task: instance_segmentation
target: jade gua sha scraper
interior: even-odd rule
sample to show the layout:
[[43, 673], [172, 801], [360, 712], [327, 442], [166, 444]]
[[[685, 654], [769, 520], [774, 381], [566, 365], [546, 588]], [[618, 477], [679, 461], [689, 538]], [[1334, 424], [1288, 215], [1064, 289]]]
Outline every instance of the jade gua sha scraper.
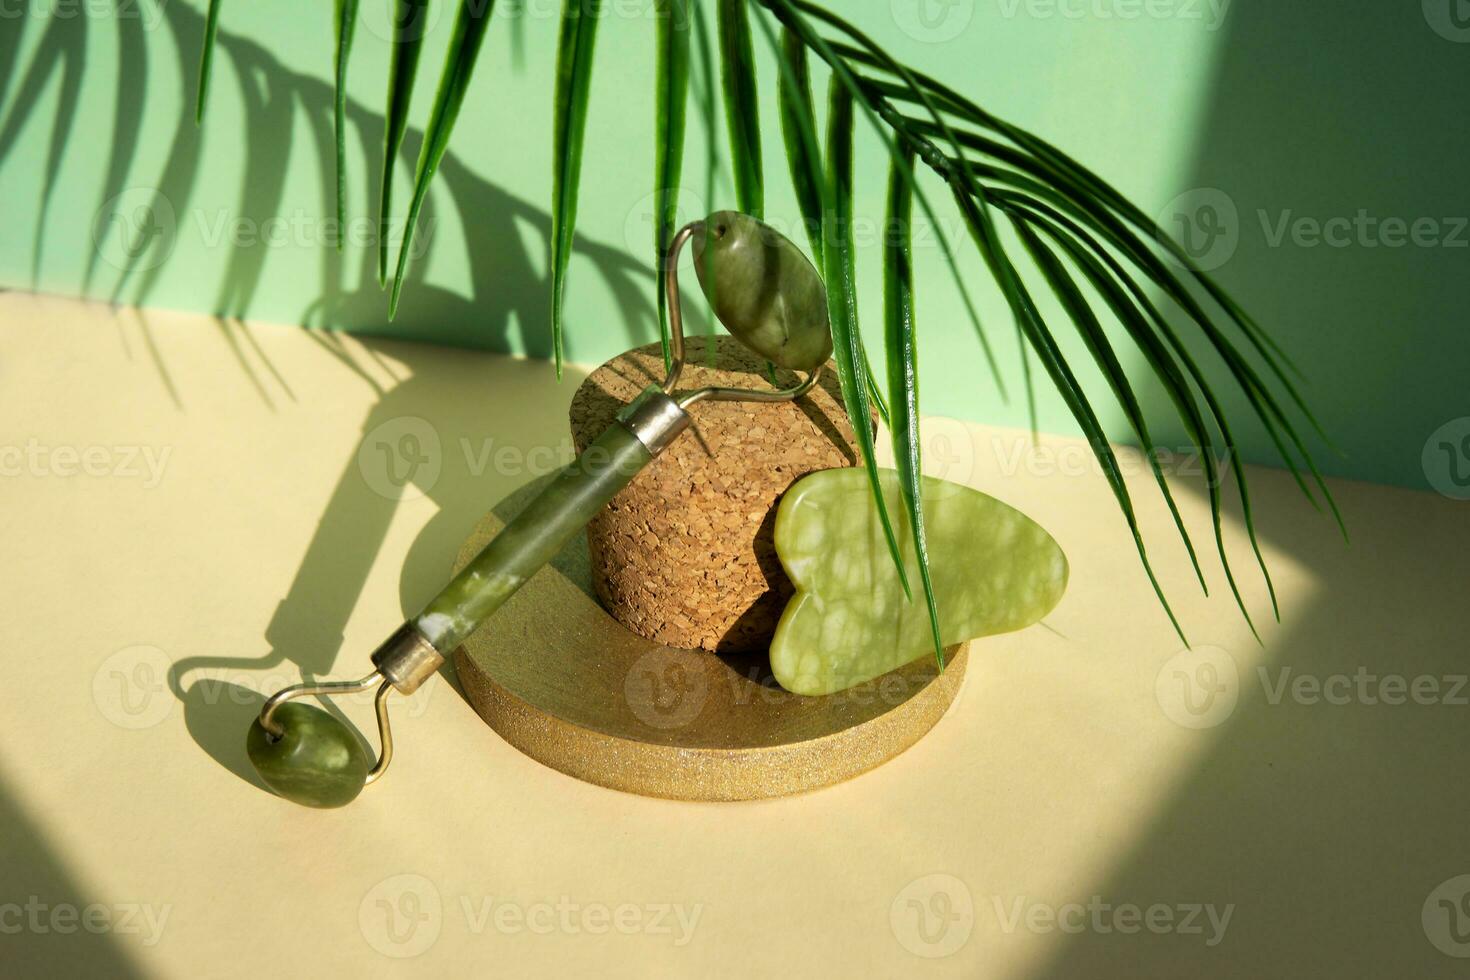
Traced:
[[[416, 616], [409, 620], [371, 655], [374, 671], [358, 681], [307, 683], [286, 688], [268, 699], [247, 737], [248, 756], [265, 782], [282, 797], [307, 806], [326, 808], [346, 805], [388, 768], [394, 752], [386, 699], [393, 690], [409, 696], [432, 676], [450, 653], [480, 626], [634, 477], [692, 424], [686, 408], [702, 400], [777, 402], [794, 400], [813, 388], [832, 352], [825, 291], [816, 270], [794, 244], [756, 219], [734, 212], [720, 212], [683, 228], [672, 241], [664, 270], [670, 315], [672, 367], [662, 384], [649, 387], [619, 414], [618, 421], [571, 463]], [[676, 267], [683, 247], [693, 241], [702, 285], [720, 320], [739, 341], [774, 364], [807, 375], [799, 386], [778, 392], [711, 387], [675, 394], [685, 359]], [[325, 710], [296, 701], [303, 697], [361, 692], [373, 687], [382, 754], [373, 764], [357, 735]]]

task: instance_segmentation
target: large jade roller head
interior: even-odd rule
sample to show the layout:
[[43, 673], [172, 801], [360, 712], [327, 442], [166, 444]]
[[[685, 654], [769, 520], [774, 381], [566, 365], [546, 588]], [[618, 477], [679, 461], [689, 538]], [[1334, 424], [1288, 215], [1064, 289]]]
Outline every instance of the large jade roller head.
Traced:
[[834, 351], [829, 326], [826, 289], [815, 268], [795, 244], [771, 227], [744, 213], [724, 211], [713, 214], [695, 228], [692, 238], [698, 279], [715, 315], [733, 336], [775, 365], [808, 373], [825, 364]]
[[[796, 399], [815, 386], [832, 351], [824, 287], [814, 268], [791, 242], [753, 218], [733, 212], [721, 212], [681, 229], [671, 243], [662, 272], [669, 302], [671, 366], [662, 384], [648, 387], [582, 455], [562, 470], [418, 615], [403, 625], [371, 656], [374, 672], [356, 681], [310, 682], [287, 688], [268, 699], [246, 738], [249, 757], [264, 782], [280, 796], [305, 806], [327, 808], [345, 805], [384, 773], [394, 754], [387, 704], [391, 693], [410, 695], [436, 673], [443, 660], [583, 528], [644, 467], [693, 423], [687, 408], [700, 400], [778, 402]], [[718, 318], [740, 342], [777, 365], [806, 375], [790, 388], [706, 388], [676, 392], [685, 361], [677, 267], [682, 248], [693, 241], [701, 283]], [[375, 763], [356, 733], [335, 716], [300, 699], [374, 690], [381, 750]]]

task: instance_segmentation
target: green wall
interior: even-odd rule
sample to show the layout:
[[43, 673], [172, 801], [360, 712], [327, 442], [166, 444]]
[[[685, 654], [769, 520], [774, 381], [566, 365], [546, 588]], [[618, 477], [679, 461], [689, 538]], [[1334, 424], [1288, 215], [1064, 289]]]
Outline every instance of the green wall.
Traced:
[[[1470, 341], [1465, 327], [1470, 201], [1463, 170], [1470, 144], [1463, 102], [1470, 44], [1434, 0], [1418, 5], [1252, 0], [869, 0], [838, 6], [900, 57], [942, 78], [1089, 163], [1172, 228], [1177, 217], [1220, 220], [1191, 230], [1219, 277], [1280, 339], [1309, 375], [1308, 397], [1346, 456], [1323, 456], [1326, 471], [1415, 487], [1441, 480], [1421, 462], [1430, 433], [1469, 413]], [[331, 234], [331, 4], [226, 0], [208, 116], [201, 130], [191, 121], [202, 3], [144, 0], [0, 0], [0, 208], [0, 285], [544, 356], [549, 352], [547, 267], [551, 141], [548, 122], [557, 0], [504, 0], [419, 233], [423, 251], [394, 324], [375, 281], [372, 243], [388, 49], [386, 0], [365, 0], [351, 75], [349, 182], [354, 221], [341, 254], [321, 245]], [[568, 356], [591, 364], [656, 337], [651, 264], [653, 0], [608, 0], [588, 132], [579, 241], [568, 297]], [[1011, 322], [937, 184], [931, 191], [958, 246], [1012, 392], [1008, 401], [996, 391], [933, 235], [921, 235], [917, 254], [925, 413], [1023, 426], [1027, 423]], [[859, 148], [860, 275], [871, 348], [881, 347], [879, 263], [875, 230], [883, 215], [885, 153], [870, 133]], [[770, 86], [764, 91], [770, 219], [796, 228]], [[688, 214], [734, 204], [723, 172], [711, 200], [702, 187], [707, 131], [695, 109], [690, 132]], [[452, 19], [451, 4], [436, 3], [414, 118], [425, 119]], [[1041, 429], [1076, 431], [1051, 390], [1038, 392]], [[1157, 392], [1145, 388], [1166, 445], [1186, 445]], [[1263, 433], [1239, 423], [1250, 459], [1274, 459]], [[411, 133], [398, 194], [401, 207], [419, 137]], [[1095, 373], [1082, 372], [1101, 404], [1107, 400]], [[1396, 236], [1394, 220], [1420, 233]]]

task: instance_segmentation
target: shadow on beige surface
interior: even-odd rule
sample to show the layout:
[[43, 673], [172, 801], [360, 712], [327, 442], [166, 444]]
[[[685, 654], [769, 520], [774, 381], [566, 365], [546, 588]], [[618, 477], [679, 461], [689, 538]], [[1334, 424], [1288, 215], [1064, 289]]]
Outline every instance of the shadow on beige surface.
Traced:
[[[1198, 732], [1202, 752], [1136, 834], [1136, 844], [1091, 894], [1064, 898], [1085, 903], [1095, 894], [1111, 904], [1200, 903], [1237, 906], [1222, 943], [1205, 949], [1200, 936], [1125, 935], [1088, 930], [1067, 938], [1030, 977], [1452, 976], [1463, 964], [1436, 951], [1421, 925], [1421, 908], [1437, 884], [1470, 871], [1470, 838], [1464, 833], [1470, 788], [1462, 777], [1467, 759], [1464, 683], [1470, 612], [1463, 593], [1470, 576], [1470, 528], [1463, 505], [1413, 493], [1415, 506], [1396, 521], [1393, 499], [1410, 493], [1362, 484], [1337, 484], [1355, 543], [1345, 547], [1328, 522], [1267, 521], [1268, 540], [1311, 569], [1319, 581], [1318, 597], [1308, 610], [1283, 610], [1289, 626], [1268, 641], [1268, 651], [1233, 650], [1239, 677], [1221, 677], [1240, 697], [1234, 710]], [[1374, 676], [1439, 677], [1443, 704], [1331, 702], [1322, 694], [1293, 695], [1298, 678], [1355, 677], [1360, 670]], [[1262, 514], [1291, 513], [1293, 488], [1287, 480], [1259, 481]], [[1193, 691], [1203, 711], [1210, 693], [1202, 686]], [[1342, 681], [1330, 688], [1338, 700]]]
[[[427, 498], [438, 509], [410, 547], [399, 576], [402, 615], [413, 615], [447, 580], [452, 556], [487, 509], [513, 489], [565, 462], [572, 448], [563, 403], [584, 375], [572, 367], [559, 385], [550, 380], [545, 365], [506, 359], [477, 359], [446, 384], [446, 364], [456, 360], [452, 352], [393, 342], [345, 344], [337, 335], [318, 334], [313, 337], [377, 390], [377, 399], [361, 425], [362, 438], [343, 458], [340, 475], [294, 578], [264, 633], [270, 652], [261, 657], [196, 656], [179, 659], [169, 673], [169, 687], [184, 705], [189, 734], [215, 761], [252, 784], [261, 785], [244, 753], [244, 734], [264, 699], [262, 693], [215, 679], [189, 682], [195, 671], [265, 673], [287, 664], [304, 679], [366, 675], [370, 650], [342, 653], [343, 637], [402, 499]], [[514, 414], [486, 412], [491, 404], [518, 406]], [[432, 382], [415, 370], [423, 362], [433, 362]], [[324, 700], [324, 707], [346, 721], [337, 705]], [[390, 358], [395, 375], [384, 374]]]
[[116, 903], [101, 902], [79, 883], [38, 827], [0, 781], [0, 868], [5, 869], [3, 903], [0, 907], [0, 972], [9, 977], [35, 976], [132, 978], [144, 975], [124, 952], [111, 931], [92, 931], [85, 927], [84, 913], [96, 904], [106, 907], [108, 916], [115, 915]]

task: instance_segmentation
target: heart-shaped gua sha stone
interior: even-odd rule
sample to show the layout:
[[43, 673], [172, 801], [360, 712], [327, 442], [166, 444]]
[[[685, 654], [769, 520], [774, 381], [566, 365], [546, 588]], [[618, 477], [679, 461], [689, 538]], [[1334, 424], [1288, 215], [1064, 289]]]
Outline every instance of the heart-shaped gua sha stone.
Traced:
[[[780, 619], [769, 653], [774, 677], [786, 689], [802, 695], [827, 695], [858, 685], [934, 652], [932, 636], [910, 529], [895, 471], [879, 470], [881, 485], [913, 590], [913, 601], [906, 597], [884, 535], [865, 470], [859, 467], [823, 471], [805, 477], [787, 491], [778, 509], [774, 535], [778, 557], [797, 590]], [[944, 646], [1021, 629], [1042, 620], [1060, 601], [1068, 580], [1068, 565], [1062, 550], [1045, 530], [1016, 509], [968, 487], [925, 477], [922, 490], [927, 549]]]

